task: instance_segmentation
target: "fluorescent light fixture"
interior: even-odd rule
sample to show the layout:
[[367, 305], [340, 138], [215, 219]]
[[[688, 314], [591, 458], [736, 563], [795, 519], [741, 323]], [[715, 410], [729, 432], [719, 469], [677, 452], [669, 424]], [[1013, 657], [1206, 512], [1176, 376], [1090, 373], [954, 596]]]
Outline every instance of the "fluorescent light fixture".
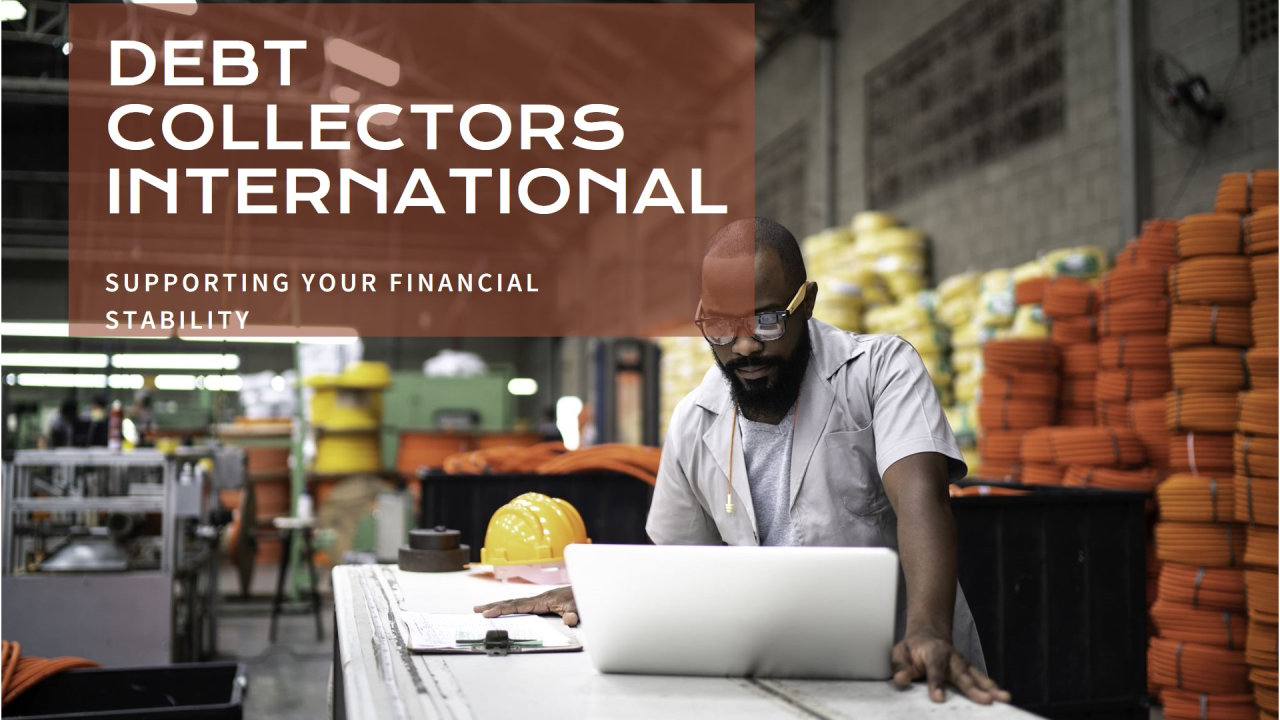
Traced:
[[16, 21], [25, 19], [27, 12], [26, 5], [18, 0], [3, 0], [0, 4], [0, 21]]
[[94, 353], [39, 353], [11, 352], [9, 353], [0, 353], [0, 366], [12, 367], [73, 368], [102, 369], [107, 367], [108, 360], [107, 355]]
[[63, 41], [61, 49], [64, 56], [69, 56], [73, 48], [73, 44], [69, 41]]
[[283, 393], [287, 388], [287, 383], [284, 377], [280, 375], [275, 375], [270, 382], [270, 386], [273, 391], [277, 393]]
[[340, 38], [331, 38], [325, 41], [325, 50], [326, 58], [329, 62], [388, 87], [397, 85], [400, 74], [400, 66], [397, 62]]
[[108, 377], [108, 386], [114, 389], [142, 389], [144, 386], [144, 379], [142, 375], [138, 374], [113, 374]]
[[507, 389], [510, 394], [518, 396], [530, 396], [537, 393], [538, 387], [536, 380], [529, 378], [512, 378], [508, 383]]
[[62, 322], [0, 322], [0, 335], [26, 337], [65, 337], [69, 335], [68, 323]]
[[198, 11], [198, 6], [196, 0], [125, 0], [126, 3], [151, 7], [162, 10], [187, 16], [193, 15]]
[[331, 88], [330, 95], [331, 100], [336, 103], [349, 105], [358, 102], [361, 96], [360, 92], [347, 86], [338, 85]]
[[[199, 342], [262, 343], [283, 344], [293, 344], [300, 343], [309, 344], [348, 345], [355, 344], [359, 339], [354, 328], [346, 327], [330, 327], [306, 326], [300, 327], [278, 326], [261, 326], [254, 329], [265, 333], [260, 335], [240, 335], [234, 336], [179, 333], [178, 337], [183, 340]], [[289, 333], [297, 333], [297, 337], [290, 336]]]
[[215, 391], [239, 392], [242, 387], [242, 378], [237, 375], [210, 375], [202, 378], [204, 390]]
[[556, 402], [556, 425], [562, 436], [563, 442], [568, 450], [577, 450], [580, 444], [579, 416], [583, 408], [583, 403], [581, 399], [575, 396], [563, 396]]
[[163, 374], [154, 377], [154, 387], [158, 390], [168, 390], [191, 391], [197, 389], [197, 377], [194, 375], [172, 374]]
[[143, 387], [143, 379], [141, 375], [116, 375], [56, 373], [18, 373], [10, 384], [26, 387], [75, 388], [95, 389], [109, 387], [115, 389], [139, 389]]
[[240, 357], [234, 354], [190, 353], [185, 354], [173, 353], [157, 353], [155, 354], [116, 354], [111, 357], [111, 363], [113, 367], [124, 369], [170, 369], [193, 370], [237, 370], [240, 365]]

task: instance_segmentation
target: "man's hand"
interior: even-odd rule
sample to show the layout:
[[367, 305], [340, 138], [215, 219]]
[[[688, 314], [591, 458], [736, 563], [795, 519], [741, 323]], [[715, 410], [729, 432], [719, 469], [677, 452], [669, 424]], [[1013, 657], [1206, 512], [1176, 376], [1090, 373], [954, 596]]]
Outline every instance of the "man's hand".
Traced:
[[946, 698], [944, 686], [949, 682], [955, 685], [973, 702], [986, 705], [996, 701], [1008, 703], [1011, 698], [1008, 692], [999, 688], [997, 684], [977, 668], [971, 665], [963, 655], [954, 649], [949, 639], [927, 631], [917, 631], [909, 634], [892, 649], [893, 683], [901, 689], [906, 688], [912, 682], [922, 678], [926, 678], [931, 699], [936, 702], [944, 702]]
[[576, 626], [579, 620], [571, 587], [557, 588], [532, 597], [515, 599], [476, 606], [472, 609], [487, 618], [493, 618], [501, 615], [518, 614], [547, 614], [554, 613], [560, 615], [567, 626]]

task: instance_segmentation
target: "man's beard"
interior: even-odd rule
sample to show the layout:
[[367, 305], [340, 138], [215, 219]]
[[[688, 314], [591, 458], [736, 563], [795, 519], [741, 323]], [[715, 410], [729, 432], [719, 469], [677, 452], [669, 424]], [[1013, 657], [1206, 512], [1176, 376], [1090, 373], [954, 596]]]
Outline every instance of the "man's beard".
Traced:
[[[786, 359], [770, 356], [739, 357], [725, 365], [713, 351], [713, 357], [729, 384], [732, 400], [748, 418], [784, 416], [797, 400], [803, 378], [810, 360], [812, 350], [807, 324], [802, 326], [803, 332], [791, 357]], [[745, 381], [736, 374], [735, 370], [749, 366], [778, 366], [777, 377], [773, 380], [766, 378]]]

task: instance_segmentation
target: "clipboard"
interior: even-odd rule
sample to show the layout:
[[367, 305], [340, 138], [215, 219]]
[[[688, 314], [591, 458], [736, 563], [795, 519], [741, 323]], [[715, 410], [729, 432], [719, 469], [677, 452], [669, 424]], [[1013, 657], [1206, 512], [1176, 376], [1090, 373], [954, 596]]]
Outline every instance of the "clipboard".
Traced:
[[[505, 656], [512, 653], [576, 652], [582, 650], [582, 646], [576, 639], [556, 630], [540, 617], [527, 615], [495, 619], [483, 619], [473, 615], [441, 615], [406, 613], [401, 619], [405, 625], [407, 650], [415, 654], [478, 654], [492, 656]], [[506, 624], [507, 628], [493, 627]]]

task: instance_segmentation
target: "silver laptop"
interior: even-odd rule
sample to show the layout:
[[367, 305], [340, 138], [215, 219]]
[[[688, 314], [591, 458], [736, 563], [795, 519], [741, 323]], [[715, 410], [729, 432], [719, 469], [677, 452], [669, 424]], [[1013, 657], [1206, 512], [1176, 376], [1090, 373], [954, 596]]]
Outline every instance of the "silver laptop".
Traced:
[[654, 546], [572, 544], [566, 548], [565, 558], [581, 620], [579, 635], [594, 666], [602, 672], [690, 675], [853, 679], [888, 679], [894, 630], [898, 571], [897, 553], [885, 548]]

